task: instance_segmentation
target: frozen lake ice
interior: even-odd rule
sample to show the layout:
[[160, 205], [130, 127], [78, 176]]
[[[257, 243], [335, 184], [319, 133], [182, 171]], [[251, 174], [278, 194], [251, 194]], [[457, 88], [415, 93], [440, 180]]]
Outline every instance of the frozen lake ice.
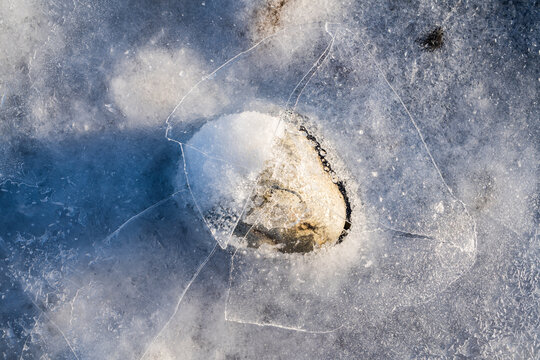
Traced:
[[314, 359], [357, 358], [509, 358], [530, 359], [539, 357], [539, 205], [538, 6], [534, 2], [394, 1], [339, 2], [294, 0], [174, 2], [6, 1], [0, 5], [0, 354], [7, 359], [173, 359], [299, 358]]

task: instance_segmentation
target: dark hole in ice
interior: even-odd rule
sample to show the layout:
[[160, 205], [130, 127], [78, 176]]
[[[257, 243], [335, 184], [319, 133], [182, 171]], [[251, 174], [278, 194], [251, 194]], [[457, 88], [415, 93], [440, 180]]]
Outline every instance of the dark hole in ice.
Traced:
[[426, 51], [432, 52], [442, 47], [444, 43], [444, 32], [441, 26], [436, 26], [433, 30], [421, 37], [418, 41], [421, 47]]

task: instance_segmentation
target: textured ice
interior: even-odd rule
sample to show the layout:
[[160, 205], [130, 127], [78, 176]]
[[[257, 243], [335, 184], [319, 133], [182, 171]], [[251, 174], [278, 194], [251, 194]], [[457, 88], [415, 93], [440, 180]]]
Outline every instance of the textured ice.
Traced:
[[[538, 181], [538, 31], [538, 13], [534, 2], [424, 1], [257, 1], [147, 2], [6, 0], [0, 3], [0, 357], [8, 359], [74, 359], [281, 358], [318, 359], [351, 358], [510, 358], [539, 358]], [[233, 235], [236, 222], [246, 214], [257, 171], [270, 155], [264, 144], [276, 137], [276, 124], [304, 124], [326, 151], [335, 173], [344, 182], [352, 206], [350, 230], [341, 243], [304, 254], [284, 254], [267, 247], [249, 248]], [[207, 212], [217, 200], [227, 205], [222, 213]]]
[[[359, 181], [351, 194], [353, 202], [353, 227], [346, 241], [323, 252], [303, 256], [268, 254], [261, 256], [260, 250], [246, 249], [236, 251], [233, 259], [229, 297], [226, 310], [226, 319], [235, 321], [317, 331], [339, 328], [347, 321], [356, 321], [359, 313], [368, 310], [374, 315], [403, 306], [426, 301], [461, 276], [474, 263], [476, 252], [476, 237], [474, 223], [463, 204], [453, 196], [444, 179], [412, 117], [364, 45], [358, 41], [348, 29], [325, 24], [329, 46], [324, 49], [325, 60], [316, 62], [308, 82], [299, 77], [302, 88], [293, 102], [295, 110], [314, 118], [321, 118], [337, 137], [327, 136], [329, 142], [350, 166], [349, 182]], [[202, 159], [186, 156], [187, 163], [201, 164], [204, 169], [197, 169], [195, 164], [187, 174], [191, 183], [208, 187], [207, 191], [194, 190], [195, 201], [217, 203], [211, 196], [231, 196], [241, 202], [233, 206], [236, 211], [228, 220], [227, 234], [231, 234], [249, 199], [249, 193], [225, 195], [218, 189], [249, 189], [254, 186], [244, 184], [250, 177], [238, 172], [232, 184], [228, 171], [219, 169], [223, 176], [210, 184], [201, 180], [199, 175], [217, 169]], [[221, 149], [219, 140], [212, 139], [206, 131], [206, 126], [217, 128], [212, 134], [220, 134], [220, 120], [206, 124], [196, 135], [195, 143], [201, 147], [199, 138], [208, 139], [208, 144], [199, 151], [200, 156], [224, 154], [225, 159], [231, 156]], [[247, 121], [231, 124], [231, 134], [244, 133], [246, 137], [232, 135], [242, 144], [247, 143], [253, 128], [261, 133], [274, 134], [276, 126], [268, 119], [266, 127]], [[295, 41], [289, 33], [284, 40], [277, 34], [249, 52], [250, 57], [267, 58], [266, 52], [276, 52], [273, 42]], [[259, 172], [260, 166], [249, 166], [241, 157], [254, 152], [245, 148], [234, 159]], [[339, 79], [336, 74], [343, 65], [350, 68], [346, 79]], [[222, 217], [218, 213], [219, 220], [207, 219], [211, 226], [222, 227]], [[287, 72], [302, 74], [293, 67], [288, 67]], [[242, 71], [250, 68], [242, 64]], [[245, 126], [240, 132], [237, 126]]]

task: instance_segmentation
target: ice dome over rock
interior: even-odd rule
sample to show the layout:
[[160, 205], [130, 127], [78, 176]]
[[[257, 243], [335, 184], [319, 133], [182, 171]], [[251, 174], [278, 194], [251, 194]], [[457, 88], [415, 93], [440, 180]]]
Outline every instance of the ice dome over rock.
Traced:
[[[343, 183], [339, 187], [336, 173], [330, 174], [331, 166], [324, 157], [326, 150], [310, 142], [314, 137], [278, 117], [251, 111], [227, 115], [205, 124], [184, 146], [186, 165], [183, 169], [188, 177], [189, 187], [200, 210], [213, 235], [222, 247], [226, 247], [233, 236], [242, 238], [251, 246], [258, 247], [262, 244], [279, 245], [280, 249], [289, 252], [307, 252], [326, 243], [335, 243], [341, 238], [345, 229], [350, 227], [350, 207]], [[182, 177], [180, 184], [185, 184]]]
[[[253, 112], [245, 112], [238, 114], [226, 115], [205, 124], [190, 140], [185, 146], [184, 152], [187, 165], [186, 172], [190, 174], [189, 185], [195, 199], [206, 221], [212, 225], [211, 230], [221, 246], [226, 247], [247, 201], [250, 197], [257, 178], [271, 157], [274, 136], [279, 136], [283, 129], [278, 118], [269, 115]], [[184, 184], [184, 172], [179, 171], [180, 183]]]

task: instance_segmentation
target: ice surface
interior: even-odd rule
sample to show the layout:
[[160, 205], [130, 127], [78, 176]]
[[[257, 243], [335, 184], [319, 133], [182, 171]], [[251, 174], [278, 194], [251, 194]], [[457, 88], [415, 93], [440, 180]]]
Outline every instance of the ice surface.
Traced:
[[[117, 76], [111, 80], [111, 91], [115, 101], [127, 118], [127, 126], [132, 127], [161, 126], [172, 108], [177, 104], [178, 94], [185, 93], [196, 84], [203, 75], [208, 65], [192, 50], [184, 48], [174, 52], [150, 47], [141, 50], [117, 66]], [[196, 115], [203, 116], [213, 113], [215, 105], [228, 100], [224, 97], [225, 93], [218, 88], [210, 89], [212, 96], [207, 98], [216, 99], [214, 104], [209, 101], [205, 103], [205, 107]]]
[[[29, 253], [27, 249], [32, 242], [37, 241], [47, 244], [49, 239], [19, 238], [15, 246], [8, 248], [11, 252], [9, 272], [12, 278], [25, 284], [25, 291], [41, 314], [25, 340], [29, 348], [24, 347], [21, 356], [31, 358], [37, 353], [47, 353], [54, 357], [73, 356], [80, 358], [110, 358], [112, 354], [143, 353], [146, 345], [156, 338], [176, 311], [195, 274], [216, 246], [205, 240], [204, 224], [197, 220], [197, 214], [178, 207], [176, 199], [181, 193], [164, 200], [127, 222], [114, 234], [97, 243], [79, 258], [74, 250], [60, 248], [62, 258], [35, 263], [34, 256], [38, 259], [43, 256], [43, 251]], [[61, 270], [54, 269], [55, 262], [61, 260]], [[134, 343], [130, 340], [136, 336], [142, 341]], [[153, 227], [145, 229], [145, 223], [153, 223]], [[48, 275], [43, 278], [36, 276], [43, 273]], [[195, 247], [189, 244], [195, 240]]]
[[[348, 321], [356, 322], [359, 313], [368, 311], [375, 316], [402, 306], [426, 301], [465, 273], [475, 260], [476, 238], [474, 223], [463, 204], [452, 195], [414, 122], [401, 100], [389, 85], [367, 49], [346, 29], [337, 28], [328, 61], [322, 64], [304, 89], [295, 110], [314, 118], [321, 118], [332, 133], [325, 137], [343, 159], [349, 178], [358, 180], [357, 191], [350, 194], [353, 204], [352, 230], [343, 243], [319, 253], [302, 256], [271, 254], [263, 257], [257, 250], [244, 249], [235, 253], [231, 276], [231, 286], [226, 315], [229, 320], [317, 331], [323, 331], [339, 327]], [[346, 79], [340, 79], [337, 74], [343, 66], [350, 68]]]
[[[538, 14], [534, 3], [461, 1], [261, 1], [147, 2], [6, 0], [0, 3], [0, 357], [10, 359], [167, 359], [288, 358], [293, 354], [300, 359], [356, 358], [539, 358], [538, 149]], [[301, 123], [315, 136], [339, 180], [343, 180], [352, 205], [351, 227], [341, 243], [303, 254], [278, 252], [272, 246], [249, 247], [230, 232], [253, 204], [249, 195], [262, 162], [276, 154], [263, 150], [277, 121], [290, 131]], [[440, 28], [440, 45], [427, 51], [421, 40]], [[223, 213], [207, 213], [217, 200], [226, 200]], [[211, 234], [221, 227], [227, 230], [224, 237]]]

